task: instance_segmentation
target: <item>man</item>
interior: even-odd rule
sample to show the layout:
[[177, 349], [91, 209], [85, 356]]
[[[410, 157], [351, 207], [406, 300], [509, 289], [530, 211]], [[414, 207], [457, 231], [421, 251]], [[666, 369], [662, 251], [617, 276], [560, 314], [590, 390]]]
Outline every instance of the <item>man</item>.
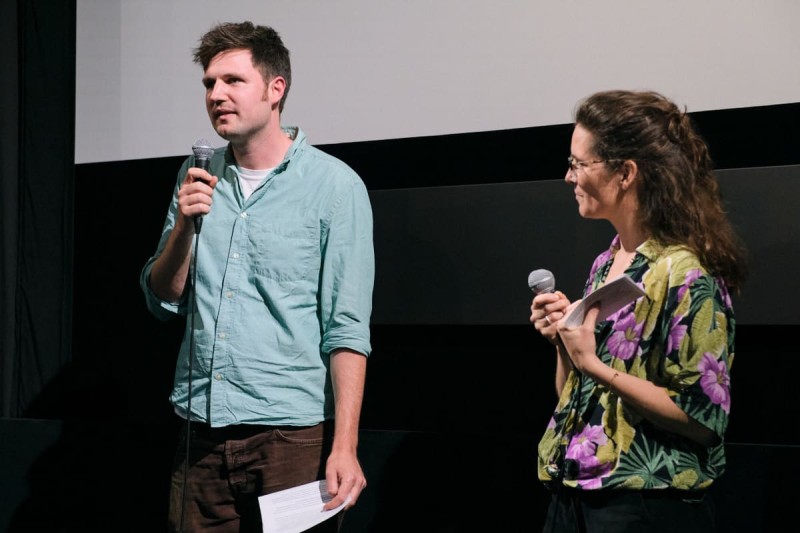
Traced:
[[[190, 156], [183, 164], [156, 253], [146, 263], [139, 278], [149, 308], [158, 318], [188, 317], [170, 398], [177, 414], [190, 421], [176, 452], [171, 485], [169, 523], [174, 530], [227, 532], [261, 530], [257, 496], [324, 478], [331, 498], [324, 508], [354, 505], [367, 483], [357, 457], [358, 428], [370, 342], [369, 329], [374, 273], [371, 208], [365, 185], [351, 167], [309, 145], [301, 129], [281, 127], [280, 117], [291, 82], [290, 54], [274, 29], [246, 22], [218, 24], [202, 37], [193, 57], [204, 68], [205, 104], [213, 127], [229, 144], [213, 151], [207, 171]], [[337, 530], [338, 520], [330, 520], [320, 525]]]

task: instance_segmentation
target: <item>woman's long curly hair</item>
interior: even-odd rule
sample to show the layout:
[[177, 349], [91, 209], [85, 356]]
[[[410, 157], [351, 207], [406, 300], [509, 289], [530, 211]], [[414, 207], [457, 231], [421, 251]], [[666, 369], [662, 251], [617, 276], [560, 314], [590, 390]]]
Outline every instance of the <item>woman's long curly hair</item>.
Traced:
[[574, 120], [593, 135], [594, 141], [593, 152], [612, 168], [619, 168], [626, 159], [636, 161], [640, 182], [638, 193], [640, 222], [656, 240], [666, 245], [681, 244], [693, 251], [710, 273], [722, 278], [730, 290], [738, 292], [747, 275], [746, 250], [728, 219], [707, 145], [696, 131], [689, 116], [663, 95], [650, 91], [629, 91], [615, 90], [595, 93], [579, 103]]

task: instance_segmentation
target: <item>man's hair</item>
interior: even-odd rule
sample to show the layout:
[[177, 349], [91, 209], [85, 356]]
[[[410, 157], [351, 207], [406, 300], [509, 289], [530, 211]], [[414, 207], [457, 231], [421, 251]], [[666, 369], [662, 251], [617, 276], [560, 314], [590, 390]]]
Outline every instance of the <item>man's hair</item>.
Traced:
[[237, 23], [219, 23], [200, 38], [198, 47], [193, 50], [194, 63], [199, 63], [205, 71], [214, 57], [221, 52], [236, 49], [250, 50], [252, 57], [253, 66], [259, 70], [266, 83], [276, 76], [282, 76], [286, 81], [284, 93], [279, 105], [279, 110], [282, 111], [291, 85], [291, 67], [289, 53], [278, 33], [272, 27], [256, 25], [249, 21]]

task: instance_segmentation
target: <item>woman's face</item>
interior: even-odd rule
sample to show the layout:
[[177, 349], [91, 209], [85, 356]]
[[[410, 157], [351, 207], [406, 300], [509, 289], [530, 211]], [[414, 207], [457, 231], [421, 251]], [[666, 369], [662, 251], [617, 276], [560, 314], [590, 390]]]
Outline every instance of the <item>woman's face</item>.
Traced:
[[579, 124], [577, 124], [572, 135], [570, 165], [564, 180], [573, 187], [580, 214], [583, 218], [615, 220], [622, 206], [622, 196], [623, 190], [620, 184], [620, 172], [609, 170], [607, 163], [595, 155], [591, 150], [594, 140], [592, 134]]

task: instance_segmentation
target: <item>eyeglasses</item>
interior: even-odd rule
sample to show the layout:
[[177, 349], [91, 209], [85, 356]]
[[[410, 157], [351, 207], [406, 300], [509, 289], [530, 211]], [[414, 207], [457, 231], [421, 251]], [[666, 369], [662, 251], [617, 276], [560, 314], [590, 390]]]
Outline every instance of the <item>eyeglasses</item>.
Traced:
[[590, 160], [582, 161], [577, 159], [570, 155], [567, 159], [569, 167], [569, 171], [573, 177], [576, 177], [578, 169], [584, 168], [597, 163], [603, 163], [615, 160], [610, 159], [608, 160]]

